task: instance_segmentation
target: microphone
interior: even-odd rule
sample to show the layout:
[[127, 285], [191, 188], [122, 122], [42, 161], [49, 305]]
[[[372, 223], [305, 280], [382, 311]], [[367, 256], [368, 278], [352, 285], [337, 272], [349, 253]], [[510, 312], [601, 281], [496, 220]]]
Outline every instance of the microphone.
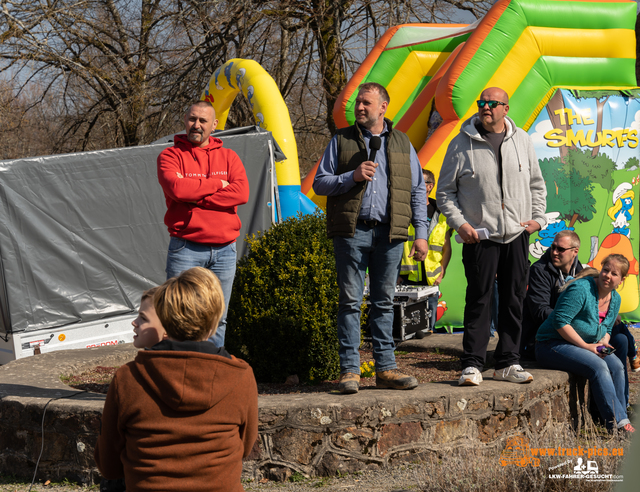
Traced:
[[370, 153], [369, 157], [369, 161], [373, 161], [374, 162], [377, 152], [381, 147], [381, 138], [378, 136], [372, 136], [369, 142]]

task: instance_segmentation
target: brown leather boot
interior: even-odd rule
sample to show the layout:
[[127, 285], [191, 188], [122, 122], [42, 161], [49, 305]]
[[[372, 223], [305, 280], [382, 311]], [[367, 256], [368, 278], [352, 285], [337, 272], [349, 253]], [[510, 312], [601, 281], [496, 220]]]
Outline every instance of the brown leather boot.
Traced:
[[340, 377], [338, 388], [341, 394], [353, 394], [359, 392], [359, 387], [360, 377], [358, 374], [350, 373], [343, 373]]
[[418, 386], [417, 378], [402, 373], [396, 369], [376, 373], [376, 387], [381, 388], [400, 389], [404, 390], [413, 389]]

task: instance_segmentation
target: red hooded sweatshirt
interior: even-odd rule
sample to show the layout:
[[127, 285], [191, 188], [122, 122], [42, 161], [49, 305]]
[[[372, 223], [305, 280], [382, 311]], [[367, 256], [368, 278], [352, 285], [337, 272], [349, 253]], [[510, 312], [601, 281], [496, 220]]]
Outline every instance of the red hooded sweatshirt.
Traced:
[[[233, 150], [223, 148], [221, 139], [210, 137], [207, 146], [200, 148], [191, 144], [185, 135], [175, 135], [174, 146], [164, 150], [159, 156], [157, 161], [158, 179], [166, 197], [167, 211], [164, 220], [171, 236], [203, 244], [224, 245], [234, 242], [239, 235], [241, 222], [237, 214], [237, 206], [247, 203], [249, 196], [249, 186], [244, 167], [239, 157]], [[228, 181], [229, 185], [223, 188], [222, 180]]]

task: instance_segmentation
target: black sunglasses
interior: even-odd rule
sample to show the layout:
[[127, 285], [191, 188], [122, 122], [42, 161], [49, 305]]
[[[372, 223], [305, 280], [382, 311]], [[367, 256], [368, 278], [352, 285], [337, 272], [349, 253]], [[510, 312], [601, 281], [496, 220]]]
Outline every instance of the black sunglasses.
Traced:
[[482, 100], [478, 100], [477, 103], [478, 108], [482, 109], [486, 105], [488, 105], [490, 109], [494, 109], [499, 105], [506, 105], [506, 103], [498, 101], [493, 100], [489, 101]]
[[554, 244], [553, 243], [550, 247], [552, 251], [553, 250], [560, 252], [558, 253], [563, 253], [571, 249], [575, 249], [575, 247], [571, 247], [567, 248], [560, 247]]

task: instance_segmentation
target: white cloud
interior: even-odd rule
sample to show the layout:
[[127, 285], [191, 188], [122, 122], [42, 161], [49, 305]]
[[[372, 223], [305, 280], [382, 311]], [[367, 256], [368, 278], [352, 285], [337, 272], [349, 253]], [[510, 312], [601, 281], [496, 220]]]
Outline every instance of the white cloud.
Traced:
[[636, 131], [640, 132], [640, 110], [636, 112], [634, 121], [631, 124], [630, 128], [633, 129], [638, 130]]
[[546, 119], [537, 124], [535, 127], [535, 132], [530, 134], [535, 146], [546, 146], [547, 142], [544, 138], [545, 133], [553, 129], [553, 125], [552, 125], [550, 120]]

